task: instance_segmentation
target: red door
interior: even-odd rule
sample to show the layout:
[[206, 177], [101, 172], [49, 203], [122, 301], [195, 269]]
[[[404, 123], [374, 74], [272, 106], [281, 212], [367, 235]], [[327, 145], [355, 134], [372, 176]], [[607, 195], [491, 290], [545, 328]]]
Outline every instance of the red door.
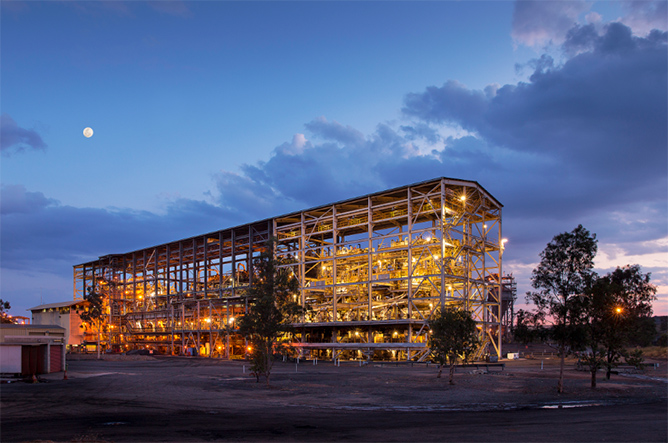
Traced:
[[50, 348], [50, 372], [58, 372], [62, 371], [62, 345], [52, 345]]

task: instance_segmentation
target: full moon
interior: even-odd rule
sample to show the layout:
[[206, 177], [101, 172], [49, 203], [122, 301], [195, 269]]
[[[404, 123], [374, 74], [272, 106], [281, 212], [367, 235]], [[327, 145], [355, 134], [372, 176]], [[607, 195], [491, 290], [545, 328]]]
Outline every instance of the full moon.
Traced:
[[93, 137], [92, 136], [94, 132], [93, 132], [92, 128], [88, 127], [86, 127], [83, 131], [83, 135], [87, 138]]

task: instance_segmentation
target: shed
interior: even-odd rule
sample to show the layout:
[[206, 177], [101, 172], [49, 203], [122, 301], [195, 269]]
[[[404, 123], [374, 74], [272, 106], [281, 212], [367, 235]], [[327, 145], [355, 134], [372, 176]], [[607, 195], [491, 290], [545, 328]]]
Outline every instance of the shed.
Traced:
[[57, 325], [34, 325], [0, 324], [0, 374], [29, 376], [63, 371], [66, 363], [65, 334], [65, 328]]

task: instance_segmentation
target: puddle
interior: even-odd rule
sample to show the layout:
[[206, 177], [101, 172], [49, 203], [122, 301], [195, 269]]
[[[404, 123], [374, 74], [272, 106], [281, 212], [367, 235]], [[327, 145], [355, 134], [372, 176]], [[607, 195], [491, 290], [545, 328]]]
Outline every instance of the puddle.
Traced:
[[665, 378], [653, 377], [645, 375], [638, 374], [634, 374], [620, 373], [621, 376], [633, 378], [645, 380], [659, 381], [661, 382], [668, 383], [668, 379]]
[[608, 403], [596, 402], [584, 402], [586, 401], [579, 402], [573, 401], [575, 402], [564, 402], [556, 404], [549, 404], [536, 407], [539, 409], [565, 409], [585, 407], [602, 406], [610, 405]]
[[[596, 401], [573, 401], [571, 402], [566, 402], [543, 404], [526, 404], [504, 403], [480, 403], [469, 406], [463, 406], [455, 407], [451, 406], [431, 405], [427, 406], [417, 405], [376, 406], [372, 405], [357, 405], [335, 406], [330, 408], [341, 410], [376, 411], [422, 411], [426, 412], [430, 411], [439, 412], [445, 411], [452, 412], [492, 411], [506, 410], [505, 411], [525, 409], [564, 409], [603, 406], [608, 406], [615, 403]], [[319, 408], [318, 406], [308, 406], [310, 407]], [[293, 407], [298, 405], [289, 405]]]

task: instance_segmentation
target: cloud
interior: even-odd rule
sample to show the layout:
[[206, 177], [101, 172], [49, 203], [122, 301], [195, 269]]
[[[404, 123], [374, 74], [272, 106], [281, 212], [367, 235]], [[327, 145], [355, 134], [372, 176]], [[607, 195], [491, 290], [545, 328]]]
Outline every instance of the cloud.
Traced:
[[38, 133], [33, 129], [26, 129], [18, 126], [12, 117], [8, 113], [3, 113], [0, 117], [0, 150], [2, 154], [8, 156], [12, 154], [24, 151], [27, 149], [41, 150], [45, 150], [47, 146]]
[[668, 30], [668, 3], [664, 0], [644, 1], [632, 0], [622, 1], [622, 8], [625, 14], [620, 21], [633, 29], [636, 34], [641, 35], [646, 35], [650, 32], [655, 29], [664, 31]]
[[0, 192], [0, 213], [4, 215], [15, 214], [22, 214], [35, 213], [48, 206], [59, 203], [56, 200], [45, 197], [43, 193], [39, 192], [27, 192], [24, 186], [20, 185], [3, 185]]
[[329, 123], [324, 117], [320, 117], [306, 124], [306, 128], [310, 131], [317, 137], [350, 145], [361, 144], [364, 140], [364, 135], [359, 131], [349, 126], [344, 126], [335, 121]]
[[596, 196], [595, 207], [607, 207], [636, 201], [641, 194], [646, 201], [664, 200], [666, 196], [666, 188], [656, 183], [666, 183], [667, 145], [666, 123], [668, 116], [666, 111], [667, 81], [666, 34], [656, 32], [645, 38], [634, 37], [628, 28], [618, 22], [607, 26], [603, 35], [592, 33], [592, 29], [574, 28], [564, 46], [592, 49], [579, 53], [559, 67], [543, 59], [535, 63], [536, 69], [529, 82], [503, 86], [491, 97], [478, 90], [471, 90], [451, 80], [440, 87], [428, 87], [424, 92], [407, 94], [403, 111], [408, 116], [431, 124], [458, 125], [477, 135], [493, 149], [503, 148], [517, 153], [551, 160], [541, 172], [544, 178], [554, 180], [554, 188], [569, 195], [575, 182], [582, 189], [582, 205], [591, 205], [585, 195]]
[[532, 61], [529, 81], [506, 85], [492, 84], [480, 91], [453, 80], [406, 95], [401, 123], [381, 123], [368, 135], [351, 126], [318, 116], [290, 140], [276, 146], [268, 158], [241, 166], [238, 172], [222, 171], [215, 174], [209, 200], [172, 199], [163, 215], [120, 208], [74, 208], [17, 184], [2, 187], [2, 253], [3, 281], [17, 281], [31, 273], [71, 274], [71, 266], [112, 252], [126, 252], [344, 199], [441, 176], [477, 181], [503, 203], [503, 234], [510, 239], [504, 258], [504, 271], [517, 273], [520, 295], [528, 288], [528, 276], [544, 246], [558, 233], [573, 230], [580, 222], [597, 235], [606, 254], [601, 256], [604, 265], [616, 259], [648, 260], [651, 270], [667, 283], [666, 274], [655, 273], [656, 257], [665, 251], [667, 209], [667, 77], [666, 32], [654, 31], [641, 38], [621, 23], [572, 25], [560, 34], [565, 61], [557, 62], [546, 54]]
[[419, 93], [407, 94], [403, 114], [417, 122], [436, 126], [464, 128], [475, 136], [448, 140], [445, 149], [439, 153], [444, 169], [455, 165], [459, 177], [478, 180], [504, 204], [504, 234], [512, 239], [507, 252], [507, 270], [519, 269], [536, 259], [538, 253], [555, 234], [572, 230], [579, 222], [598, 234], [602, 244], [614, 244], [621, 257], [646, 258], [651, 266], [660, 243], [668, 234], [666, 225], [668, 193], [665, 184], [668, 180], [667, 79], [666, 33], [655, 29], [644, 37], [634, 36], [630, 28], [620, 23], [611, 23], [598, 28], [593, 25], [575, 25], [565, 32], [561, 49], [566, 56], [565, 61], [559, 65], [546, 53], [532, 62], [533, 73], [527, 82], [493, 87], [495, 93], [471, 89], [451, 80], [440, 87], [432, 86]]
[[177, 239], [222, 229], [247, 220], [240, 220], [237, 214], [220, 207], [202, 201], [179, 199], [168, 204], [164, 216], [150, 212], [115, 208], [78, 208], [61, 204], [39, 192], [29, 192], [21, 185], [2, 185], [2, 222], [0, 226], [2, 261], [2, 268], [38, 272], [54, 271], [110, 253], [126, 252]]
[[561, 45], [567, 33], [577, 21], [579, 15], [589, 10], [591, 3], [584, 1], [552, 1], [534, 0], [532, 1], [516, 1], [513, 14], [511, 35], [515, 42], [534, 47], [542, 47], [551, 43]]

